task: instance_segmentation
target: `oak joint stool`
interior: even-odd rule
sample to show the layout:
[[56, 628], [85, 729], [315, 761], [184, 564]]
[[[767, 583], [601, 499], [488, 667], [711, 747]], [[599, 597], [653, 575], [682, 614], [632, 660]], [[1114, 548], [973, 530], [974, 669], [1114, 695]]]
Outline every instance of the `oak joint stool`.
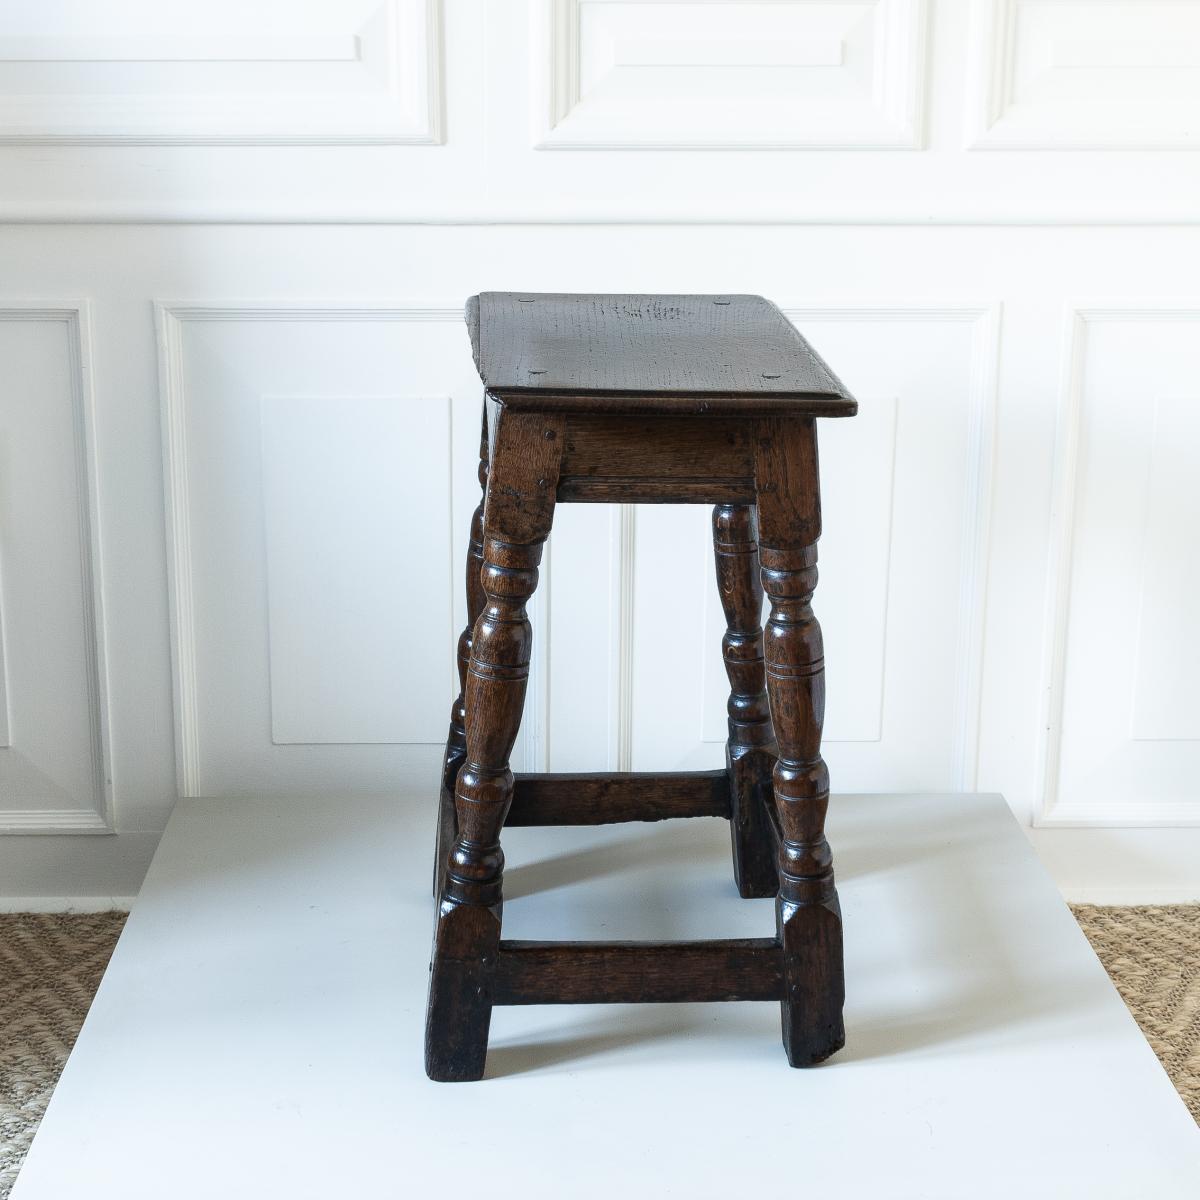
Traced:
[[[467, 302], [467, 324], [485, 395], [479, 474], [485, 497], [473, 516], [466, 576], [468, 623], [458, 646], [461, 691], [452, 709], [439, 813], [435, 876], [437, 911], [427, 1013], [426, 1070], [434, 1081], [477, 1080], [483, 1076], [493, 1004], [769, 1000], [781, 1002], [784, 1047], [792, 1066], [817, 1064], [844, 1045], [841, 917], [824, 825], [829, 784], [820, 749], [824, 707], [823, 640], [813, 610], [820, 508], [815, 418], [854, 415], [857, 402], [774, 305], [757, 296], [536, 294], [484, 293]], [[722, 650], [731, 689], [726, 769], [706, 772], [512, 775], [508, 761], [519, 728], [529, 668], [532, 635], [526, 611], [557, 502], [712, 503], [717, 582], [727, 624]], [[585, 825], [715, 815], [730, 820], [735, 880], [743, 898], [776, 896], [776, 936], [672, 943], [502, 941], [501, 935], [503, 856], [499, 838], [504, 825]], [[760, 625], [764, 590], [771, 606], [765, 632]]]

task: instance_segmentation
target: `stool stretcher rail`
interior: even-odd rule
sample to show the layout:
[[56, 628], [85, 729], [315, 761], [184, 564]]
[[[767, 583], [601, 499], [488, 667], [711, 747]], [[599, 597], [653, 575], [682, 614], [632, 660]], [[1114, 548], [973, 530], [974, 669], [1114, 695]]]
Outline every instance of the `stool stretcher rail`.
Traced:
[[774, 938], [667, 942], [568, 942], [500, 941], [492, 1001], [497, 1005], [595, 1003], [774, 1001], [783, 999], [785, 989], [781, 946]]
[[633, 821], [653, 822], [667, 819], [706, 816], [729, 818], [730, 810], [728, 773], [721, 769], [715, 771], [667, 773], [557, 773], [516, 775], [512, 803], [505, 822], [506, 826], [593, 825]]

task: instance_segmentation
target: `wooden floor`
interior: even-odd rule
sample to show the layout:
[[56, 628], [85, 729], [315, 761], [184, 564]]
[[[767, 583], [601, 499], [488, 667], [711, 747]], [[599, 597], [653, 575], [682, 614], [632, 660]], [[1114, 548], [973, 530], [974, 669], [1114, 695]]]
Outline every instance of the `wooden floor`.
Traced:
[[[823, 1067], [801, 1073], [784, 1065], [774, 1004], [607, 1006], [497, 1009], [487, 1078], [481, 1084], [433, 1085], [423, 1077], [421, 1035], [430, 929], [429, 866], [433, 796], [344, 800], [183, 801], [177, 809], [13, 1195], [18, 1200], [257, 1197], [410, 1197], [454, 1191], [454, 1179], [494, 1197], [707, 1197], [798, 1192], [840, 1197], [1192, 1198], [1200, 1193], [1200, 1134], [1001, 800], [982, 796], [835, 797], [829, 816], [846, 924], [848, 1048]], [[757, 937], [771, 934], [772, 903], [737, 899], [730, 876], [724, 823], [705, 819], [648, 826], [509, 831], [506, 937]]]

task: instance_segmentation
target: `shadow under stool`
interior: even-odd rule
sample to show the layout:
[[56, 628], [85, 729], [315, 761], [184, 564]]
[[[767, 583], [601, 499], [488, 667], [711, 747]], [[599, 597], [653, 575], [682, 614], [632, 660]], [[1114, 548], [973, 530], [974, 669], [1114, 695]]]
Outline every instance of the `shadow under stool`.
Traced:
[[[426, 1025], [426, 1071], [436, 1081], [475, 1081], [483, 1076], [493, 1004], [779, 1000], [787, 1061], [796, 1067], [818, 1063], [844, 1045], [841, 918], [824, 824], [830, 784], [820, 752], [824, 702], [822, 633], [812, 610], [820, 521], [816, 418], [852, 416], [858, 404], [775, 305], [758, 296], [482, 293], [467, 303], [467, 322], [485, 396], [479, 475], [484, 497], [473, 518], [466, 574], [468, 623], [457, 648], [462, 689], [452, 709], [440, 805], [435, 875], [437, 911]], [[531, 631], [526, 611], [557, 502], [697, 503], [712, 504], [716, 575], [727, 626], [722, 648], [731, 690], [726, 769], [706, 772], [512, 775], [508, 762], [520, 723], [530, 663]], [[735, 878], [742, 897], [777, 897], [774, 937], [683, 942], [541, 942], [501, 940], [504, 825], [582, 825], [719, 815], [730, 820]], [[760, 623], [764, 590], [771, 604], [765, 635]]]

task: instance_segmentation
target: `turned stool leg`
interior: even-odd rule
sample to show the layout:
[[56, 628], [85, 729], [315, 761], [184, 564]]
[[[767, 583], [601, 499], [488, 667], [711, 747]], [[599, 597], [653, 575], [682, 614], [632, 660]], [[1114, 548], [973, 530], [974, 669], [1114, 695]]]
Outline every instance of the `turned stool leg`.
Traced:
[[[474, 626], [483, 608], [485, 599], [481, 575], [483, 563], [483, 522], [484, 500], [482, 496], [472, 516], [465, 570], [467, 619], [457, 647], [460, 691], [452, 706], [444, 760], [441, 798], [439, 804], [434, 876], [434, 898], [439, 898], [443, 887], [447, 857], [457, 832], [454, 798], [455, 783], [466, 754], [465, 715], [465, 690]], [[482, 414], [478, 474], [481, 492], [486, 495], [489, 447], [486, 405]]]
[[815, 425], [812, 418], [762, 421], [756, 465], [762, 582], [772, 605], [765, 636], [767, 687], [780, 758], [774, 769], [774, 795], [781, 833], [777, 926], [783, 950], [786, 997], [782, 1004], [783, 1040], [791, 1066], [809, 1065], [823, 1060], [844, 1044], [843, 1018], [844, 986], [841, 916], [824, 824], [828, 800], [828, 774], [820, 753], [824, 708], [824, 669], [821, 630], [810, 605], [817, 580], [817, 539], [821, 534]]
[[499, 838], [514, 789], [508, 761], [519, 727], [529, 671], [531, 631], [525, 605], [536, 586], [543, 543], [550, 530], [562, 443], [560, 418], [501, 413], [484, 514], [483, 608], [474, 630], [465, 687], [465, 759], [456, 783], [457, 834], [449, 856], [436, 924], [426, 1025], [426, 1070], [431, 1079], [446, 1081], [481, 1079], [484, 1069], [501, 924], [503, 859]]
[[721, 645], [730, 688], [726, 758], [731, 800], [731, 831], [735, 880], [742, 898], [775, 896], [778, 890], [778, 878], [766, 804], [772, 802], [772, 773], [776, 756], [765, 682], [761, 620], [763, 591], [760, 581], [755, 509], [751, 506], [722, 504], [713, 508], [713, 533], [718, 589], [728, 628]]

